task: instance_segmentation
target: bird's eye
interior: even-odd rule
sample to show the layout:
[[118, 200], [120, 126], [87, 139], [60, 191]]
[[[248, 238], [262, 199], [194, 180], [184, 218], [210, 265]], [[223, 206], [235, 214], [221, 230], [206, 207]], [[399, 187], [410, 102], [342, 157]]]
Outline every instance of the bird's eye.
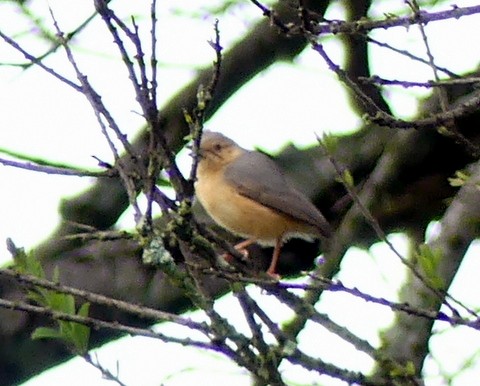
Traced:
[[216, 151], [220, 151], [222, 149], [222, 145], [218, 143], [214, 144], [214, 150]]

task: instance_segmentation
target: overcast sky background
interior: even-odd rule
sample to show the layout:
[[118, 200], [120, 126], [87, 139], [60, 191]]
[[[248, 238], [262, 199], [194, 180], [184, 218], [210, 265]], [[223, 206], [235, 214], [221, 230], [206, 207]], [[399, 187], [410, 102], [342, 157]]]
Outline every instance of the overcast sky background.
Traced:
[[[316, 134], [354, 131], [362, 123], [349, 109], [344, 91], [316, 53], [308, 49], [292, 63], [277, 64], [257, 77], [235, 94], [207, 124], [207, 128], [223, 132], [248, 148], [255, 146], [274, 153], [289, 141], [300, 147], [314, 143]], [[36, 68], [23, 71], [14, 67], [2, 66], [0, 73], [0, 147], [53, 161], [91, 168], [97, 167], [93, 154], [108, 163], [113, 158], [88, 103], [83, 96]], [[215, 355], [143, 338], [126, 338], [100, 349], [100, 363], [114, 365], [118, 359], [122, 378], [128, 385], [183, 385], [201, 376], [212, 384], [247, 385], [246, 372]], [[3, 240], [10, 236], [18, 246], [33, 247], [50, 233], [58, 222], [58, 207], [60, 199], [77, 194], [92, 183], [91, 179], [46, 175], [0, 166], [0, 180], [4, 182], [0, 194], [0, 263], [9, 259]], [[206, 41], [213, 38], [213, 18], [205, 9], [194, 16], [177, 11], [191, 9], [191, 1], [159, 1], [159, 97], [163, 104], [194, 76], [196, 67], [211, 64], [215, 54]], [[74, 52], [80, 67], [100, 94], [124, 132], [133, 137], [142, 124], [131, 87], [110, 35], [100, 20], [95, 20], [74, 41]], [[451, 21], [430, 23], [426, 28], [430, 44], [437, 63], [457, 73], [463, 73], [476, 67], [480, 52], [480, 18], [475, 15]], [[348, 285], [394, 300], [404, 274], [403, 267], [385, 246], [377, 244], [368, 252], [356, 250], [349, 251], [340, 278]], [[326, 295], [318, 308], [374, 345], [378, 343], [378, 330], [391, 322], [392, 314], [388, 309], [367, 304], [340, 293]], [[441, 369], [454, 373], [470, 355], [476, 355], [480, 342], [479, 334], [461, 327], [436, 335], [430, 342], [436, 360], [430, 359], [426, 367], [431, 375], [428, 386], [443, 384], [435, 374]], [[363, 371], [371, 366], [370, 360], [317, 327], [312, 326], [299, 336], [303, 350], [321, 351], [324, 360]], [[432, 80], [430, 68], [374, 46], [371, 50], [373, 72], [385, 78], [415, 81]], [[49, 5], [62, 29], [67, 32], [76, 27], [93, 11], [92, 1], [33, 1], [33, 14], [42, 15], [50, 26]], [[94, 369], [77, 359], [24, 384], [30, 386], [65, 384], [67, 378], [70, 385], [108, 385]], [[253, 20], [261, 18], [261, 12], [246, 1], [244, 7], [236, 7], [220, 18], [221, 44], [227, 49], [247, 31]], [[24, 48], [35, 54], [42, 54], [47, 47], [28, 34], [17, 34], [30, 28], [9, 3], [1, 2], [0, 30], [10, 36], [16, 36]], [[477, 261], [474, 250], [463, 266], [451, 290], [468, 304], [478, 307]], [[425, 53], [418, 27], [375, 31], [375, 38], [425, 57]], [[393, 88], [387, 92], [394, 111], [403, 118], [415, 115], [418, 98], [428, 94], [426, 90]], [[147, 35], [149, 1], [124, 2], [116, 0], [110, 3], [121, 16], [136, 15], [141, 28]], [[327, 385], [342, 384], [290, 366], [284, 366], [290, 380], [306, 384], [317, 382]], [[381, 1], [371, 14], [375, 17], [407, 10], [404, 1]], [[257, 293], [256, 298], [279, 320], [288, 320], [289, 313], [264, 294]], [[60, 51], [47, 59], [46, 64], [73, 79], [73, 71]], [[23, 62], [22, 57], [0, 40], [0, 62]], [[337, 63], [341, 62], [342, 50], [336, 38], [325, 38], [325, 48]], [[230, 319], [241, 313], [231, 311], [236, 301], [226, 296], [217, 306]], [[461, 385], [478, 378], [479, 368], [477, 363], [474, 368], [466, 371], [453, 385]], [[343, 19], [342, 0], [330, 8], [326, 17]], [[122, 215], [122, 225], [134, 227], [131, 212]], [[392, 240], [401, 251], [406, 247], [401, 235], [393, 235]], [[454, 1], [457, 6], [475, 5], [476, 1]], [[205, 6], [218, 4], [222, 1], [202, 0]], [[183, 155], [182, 166], [188, 171], [189, 159]], [[437, 9], [449, 9], [449, 3], [444, 1]], [[170, 326], [161, 326], [180, 334], [185, 333]]]

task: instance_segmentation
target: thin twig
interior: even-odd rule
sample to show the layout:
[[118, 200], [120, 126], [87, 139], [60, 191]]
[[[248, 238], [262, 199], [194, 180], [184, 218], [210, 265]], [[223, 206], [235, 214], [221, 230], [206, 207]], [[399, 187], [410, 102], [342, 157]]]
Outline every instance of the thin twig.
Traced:
[[217, 18], [214, 23], [215, 41], [209, 41], [210, 46], [215, 50], [216, 59], [213, 64], [214, 70], [209, 84], [205, 89], [201, 86], [202, 90], [199, 90], [199, 99], [197, 105], [193, 112], [193, 121], [189, 124], [191, 133], [193, 138], [192, 145], [192, 154], [193, 160], [189, 178], [189, 182], [194, 185], [199, 161], [198, 153], [203, 129], [203, 125], [205, 118], [205, 114], [212, 99], [219, 81], [221, 73], [222, 57], [222, 48], [220, 40], [219, 22]]
[[109, 322], [90, 317], [85, 317], [53, 310], [45, 307], [33, 305], [19, 301], [12, 301], [0, 298], [0, 307], [2, 308], [20, 311], [24, 311], [30, 313], [45, 316], [54, 320], [58, 320], [78, 323], [96, 329], [104, 329], [119, 333], [124, 333], [139, 336], [143, 336], [158, 339], [165, 342], [176, 343], [186, 346], [191, 346], [216, 351], [223, 352], [223, 348], [221, 348], [212, 343], [204, 342], [188, 338], [179, 338], [170, 336], [148, 329], [133, 327], [116, 322]]
[[278, 370], [278, 366], [281, 358], [278, 358], [273, 354], [274, 348], [267, 344], [262, 333], [262, 326], [255, 319], [255, 314], [254, 309], [259, 309], [255, 302], [251, 298], [243, 287], [240, 291], [236, 291], [235, 295], [238, 299], [248, 325], [252, 334], [251, 344], [258, 350], [258, 354], [260, 357], [260, 365], [256, 375], [262, 377], [265, 382], [280, 386], [285, 384], [282, 379]]
[[436, 12], [427, 12], [423, 11], [412, 16], [398, 17], [389, 17], [379, 20], [371, 20], [367, 19], [348, 22], [337, 20], [335, 22], [321, 23], [313, 29], [316, 35], [327, 34], [336, 34], [343, 33], [348, 34], [365, 33], [377, 29], [389, 29], [395, 27], [406, 27], [420, 23], [425, 25], [431, 22], [452, 19], [458, 19], [462, 17], [474, 15], [480, 13], [480, 5], [466, 7], [453, 7], [449, 10]]
[[374, 84], [382, 86], [399, 86], [405, 88], [418, 87], [431, 89], [431, 88], [448, 86], [457, 85], [474, 85], [480, 84], [480, 77], [475, 76], [457, 79], [442, 79], [438, 81], [416, 82], [402, 80], [390, 79], [386, 79], [376, 75], [369, 77], [358, 77], [359, 81], [366, 84]]
[[41, 68], [49, 74], [56, 78], [62, 82], [68, 85], [77, 91], [82, 93], [82, 86], [75, 83], [61, 75], [53, 69], [43, 64], [41, 60], [32, 55], [22, 48], [19, 44], [9, 37], [0, 31], [0, 37], [8, 44], [18, 51], [28, 60], [33, 64], [34, 64]]
[[279, 28], [280, 31], [285, 34], [289, 34], [291, 32], [291, 28], [284, 23], [278, 18], [273, 10], [271, 10], [266, 6], [260, 3], [259, 1], [255, 0], [250, 0], [253, 4], [257, 6], [262, 12], [264, 16], [268, 17], [271, 20], [272, 24]]
[[137, 194], [137, 189], [134, 175], [127, 172], [122, 165], [119, 153], [112, 139], [111, 139], [104, 121], [105, 120], [125, 149], [130, 156], [131, 161], [138, 164], [138, 157], [133, 147], [122, 132], [106, 107], [102, 101], [101, 97], [94, 89], [85, 75], [81, 72], [70, 48], [63, 36], [63, 34], [56, 20], [52, 10], [50, 9], [52, 19], [57, 32], [58, 37], [64, 48], [66, 55], [76, 74], [77, 78], [80, 82], [82, 87], [82, 93], [90, 103], [94, 112], [103, 134], [105, 137], [116, 162], [116, 168], [128, 193], [129, 201], [135, 213], [135, 219], [138, 224], [143, 216], [136, 200]]
[[[115, 382], [119, 385], [122, 386], [128, 386], [128, 385], [124, 383], [119, 379], [118, 370], [118, 360], [117, 363], [117, 374], [113, 374], [110, 370], [100, 364], [98, 357], [96, 354], [92, 354], [88, 353], [84, 355], [83, 356], [83, 357], [88, 364], [89, 364], [101, 372], [102, 376], [102, 378]], [[93, 355], [95, 355], [95, 360], [93, 359]]]
[[114, 177], [118, 174], [115, 170], [99, 171], [91, 171], [73, 168], [55, 167], [56, 166], [39, 165], [29, 162], [21, 162], [0, 158], [0, 164], [26, 170], [48, 174], [55, 175], [71, 176], [84, 177]]
[[[458, 131], [454, 119], [445, 123], [446, 135], [454, 139], [456, 143], [463, 145], [471, 154], [476, 154], [480, 149]], [[428, 65], [432, 70], [435, 81], [440, 82], [439, 72], [435, 63], [435, 61], [423, 23], [419, 23], [418, 25], [426, 51], [428, 59]], [[449, 105], [447, 94], [444, 87], [439, 87], [434, 90], [438, 97], [440, 105], [441, 111], [444, 112], [448, 111]], [[418, 3], [416, 0], [405, 1], [411, 8], [415, 15], [419, 16], [422, 12]]]
[[[407, 57], [413, 60], [413, 61], [417, 61], [423, 64], [428, 64], [428, 61], [420, 57], [415, 55], [408, 51], [397, 48], [387, 43], [379, 41], [369, 36], [363, 34], [363, 36], [367, 42], [374, 44], [380, 47], [388, 49], [394, 52]], [[434, 66], [438, 71], [442, 72], [451, 78], [458, 79], [462, 77], [454, 73], [447, 68], [436, 65]]]
[[87, 291], [63, 285], [47, 280], [38, 278], [34, 276], [20, 273], [11, 269], [0, 269], [0, 276], [4, 276], [12, 278], [18, 282], [29, 287], [42, 287], [57, 292], [72, 295], [83, 299], [91, 303], [115, 308], [117, 310], [131, 314], [143, 319], [148, 319], [156, 322], [165, 321], [181, 325], [205, 333], [209, 332], [207, 326], [203, 323], [199, 323], [187, 318], [170, 313], [142, 306], [137, 305], [124, 301]]
[[[367, 207], [362, 201], [359, 195], [346, 179], [343, 169], [336, 159], [331, 154], [321, 139], [317, 137], [318, 142], [328, 156], [331, 163], [335, 169], [339, 178], [361, 214], [374, 231], [379, 239], [386, 244], [389, 248], [397, 257], [412, 273], [430, 291], [447, 307], [451, 310], [453, 314], [458, 313], [456, 309], [446, 301], [446, 298], [450, 299], [463, 308], [472, 315], [476, 316], [475, 312], [465, 306], [454, 298], [444, 290], [436, 288], [434, 284], [429, 279], [424, 277], [419, 271], [416, 265], [408, 260], [399, 252], [388, 238], [378, 222]], [[368, 189], [376, 189], [374, 181], [370, 180], [364, 186], [362, 190], [362, 194], [371, 198], [376, 196]], [[385, 167], [379, 162], [375, 168], [380, 171]], [[384, 158], [384, 163], [389, 161]]]

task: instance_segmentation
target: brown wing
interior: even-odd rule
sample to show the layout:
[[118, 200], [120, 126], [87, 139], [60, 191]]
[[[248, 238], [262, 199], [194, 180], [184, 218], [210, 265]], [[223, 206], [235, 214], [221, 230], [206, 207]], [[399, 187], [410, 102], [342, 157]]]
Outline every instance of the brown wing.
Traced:
[[328, 237], [330, 233], [330, 226], [324, 217], [320, 212], [310, 201], [307, 197], [291, 186], [284, 175], [282, 171], [275, 162], [265, 155], [258, 152], [246, 152], [229, 165], [225, 170], [225, 179], [237, 189], [242, 195], [273, 209], [283, 213], [293, 218], [304, 222], [318, 229], [319, 233], [325, 237]]

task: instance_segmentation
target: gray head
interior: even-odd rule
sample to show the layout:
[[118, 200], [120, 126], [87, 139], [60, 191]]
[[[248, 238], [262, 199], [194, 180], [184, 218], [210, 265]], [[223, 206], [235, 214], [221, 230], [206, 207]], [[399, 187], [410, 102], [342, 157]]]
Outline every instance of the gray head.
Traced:
[[202, 137], [199, 150], [200, 160], [201, 167], [213, 168], [217, 169], [225, 166], [234, 161], [237, 157], [246, 152], [246, 150], [242, 148], [234, 141], [220, 133], [209, 131], [204, 131]]

